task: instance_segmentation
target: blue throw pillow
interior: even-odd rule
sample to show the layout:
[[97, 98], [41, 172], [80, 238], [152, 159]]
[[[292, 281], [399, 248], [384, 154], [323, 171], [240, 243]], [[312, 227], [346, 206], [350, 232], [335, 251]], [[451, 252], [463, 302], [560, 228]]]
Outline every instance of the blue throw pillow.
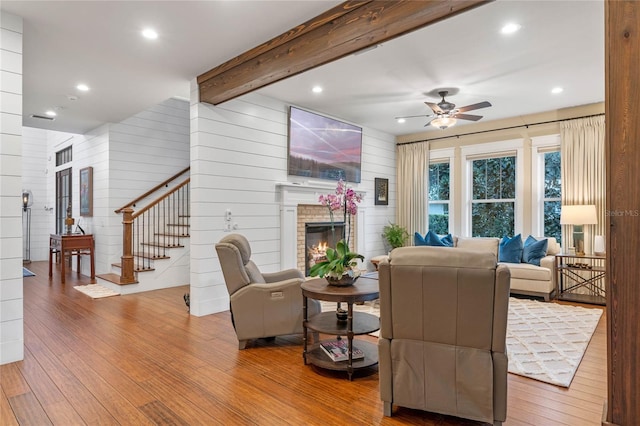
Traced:
[[523, 244], [521, 234], [519, 234], [511, 238], [504, 236], [499, 245], [499, 262], [517, 263], [521, 263], [523, 255]]
[[424, 237], [423, 241], [425, 246], [440, 247], [453, 247], [453, 238], [450, 234], [440, 238], [440, 236], [433, 231], [429, 231]]
[[453, 247], [453, 237], [449, 234], [441, 238], [436, 233], [432, 231], [428, 231], [424, 238], [417, 231], [414, 235], [414, 246], [440, 246]]
[[425, 239], [417, 232], [415, 232], [414, 235], [414, 245], [417, 246], [425, 246], [427, 245]]
[[453, 243], [453, 238], [451, 234], [449, 234], [441, 238], [441, 242], [446, 246], [449, 247], [453, 247], [454, 241]]
[[438, 235], [432, 231], [428, 231], [424, 238], [427, 246], [445, 246], [445, 244], [443, 243]]
[[524, 243], [522, 258], [522, 262], [540, 266], [540, 260], [546, 256], [548, 245], [548, 239], [538, 240], [531, 236], [529, 236]]

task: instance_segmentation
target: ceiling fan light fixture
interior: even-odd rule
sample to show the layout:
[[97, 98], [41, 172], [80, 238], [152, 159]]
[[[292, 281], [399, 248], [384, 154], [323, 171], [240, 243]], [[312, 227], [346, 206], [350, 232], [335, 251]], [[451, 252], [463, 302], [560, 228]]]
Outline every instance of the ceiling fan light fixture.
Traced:
[[438, 117], [433, 120], [432, 120], [430, 124], [435, 127], [443, 130], [448, 128], [456, 124], [457, 123], [457, 119], [453, 117], [443, 116], [442, 117]]

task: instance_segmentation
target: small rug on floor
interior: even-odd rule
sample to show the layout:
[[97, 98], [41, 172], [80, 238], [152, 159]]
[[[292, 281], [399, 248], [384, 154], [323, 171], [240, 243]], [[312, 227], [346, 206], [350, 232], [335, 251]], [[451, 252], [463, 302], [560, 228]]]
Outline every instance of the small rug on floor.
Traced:
[[602, 309], [590, 308], [529, 300], [510, 298], [507, 334], [507, 341], [509, 364], [509, 372], [564, 387], [569, 386], [581, 361], [602, 314]]
[[34, 273], [26, 268], [24, 266], [23, 268], [23, 277], [26, 277], [35, 276], [35, 273]]
[[113, 296], [117, 296], [120, 294], [108, 288], [102, 286], [98, 284], [88, 284], [90, 285], [74, 286], [74, 290], [75, 289], [95, 299], [97, 298], [101, 298]]
[[[508, 372], [564, 387], [569, 387], [602, 314], [602, 310], [526, 299], [510, 298], [507, 331], [507, 350], [509, 361]], [[379, 302], [376, 301], [354, 306], [354, 311], [366, 312], [379, 316]], [[322, 312], [336, 310], [336, 303], [321, 301]]]

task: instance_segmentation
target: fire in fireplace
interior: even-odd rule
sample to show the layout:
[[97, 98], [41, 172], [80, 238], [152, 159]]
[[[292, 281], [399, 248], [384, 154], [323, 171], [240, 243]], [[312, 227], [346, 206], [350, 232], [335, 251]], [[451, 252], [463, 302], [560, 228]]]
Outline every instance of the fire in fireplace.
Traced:
[[334, 248], [339, 240], [342, 239], [345, 224], [342, 222], [334, 223], [332, 231], [332, 222], [321, 222], [317, 223], [305, 223], [305, 246], [306, 250], [305, 261], [305, 275], [308, 276], [310, 268], [317, 263], [326, 260], [326, 251], [329, 247]]

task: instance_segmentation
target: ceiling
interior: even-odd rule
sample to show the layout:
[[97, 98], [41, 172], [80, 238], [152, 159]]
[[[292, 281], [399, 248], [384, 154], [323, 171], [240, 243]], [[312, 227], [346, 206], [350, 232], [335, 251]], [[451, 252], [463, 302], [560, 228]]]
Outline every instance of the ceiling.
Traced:
[[[487, 100], [494, 106], [469, 113], [483, 115], [482, 122], [604, 101], [604, 1], [496, 1], [385, 43], [372, 50], [356, 54], [258, 90], [263, 94], [353, 123], [395, 135], [434, 131], [426, 117], [411, 118], [399, 125], [394, 117], [431, 114], [424, 101], [438, 102], [437, 89], [448, 88], [457, 93], [446, 98], [459, 107]], [[82, 134], [106, 122], [118, 122], [173, 96], [189, 98], [191, 81], [198, 75], [274, 37], [336, 5], [338, 1], [123, 1], [119, 2], [31, 1], [2, 1], [1, 9], [24, 18], [23, 55], [23, 125]], [[30, 118], [53, 107], [59, 115], [51, 122]], [[143, 39], [139, 33], [146, 25], [155, 28], [160, 36], [154, 41]], [[521, 25], [520, 31], [505, 37], [499, 29], [510, 21]], [[80, 81], [90, 86], [90, 92], [79, 92], [75, 87]], [[319, 95], [310, 90], [315, 84], [324, 87]], [[563, 93], [551, 94], [553, 87], [563, 87]], [[459, 120], [458, 125], [472, 123]]]

